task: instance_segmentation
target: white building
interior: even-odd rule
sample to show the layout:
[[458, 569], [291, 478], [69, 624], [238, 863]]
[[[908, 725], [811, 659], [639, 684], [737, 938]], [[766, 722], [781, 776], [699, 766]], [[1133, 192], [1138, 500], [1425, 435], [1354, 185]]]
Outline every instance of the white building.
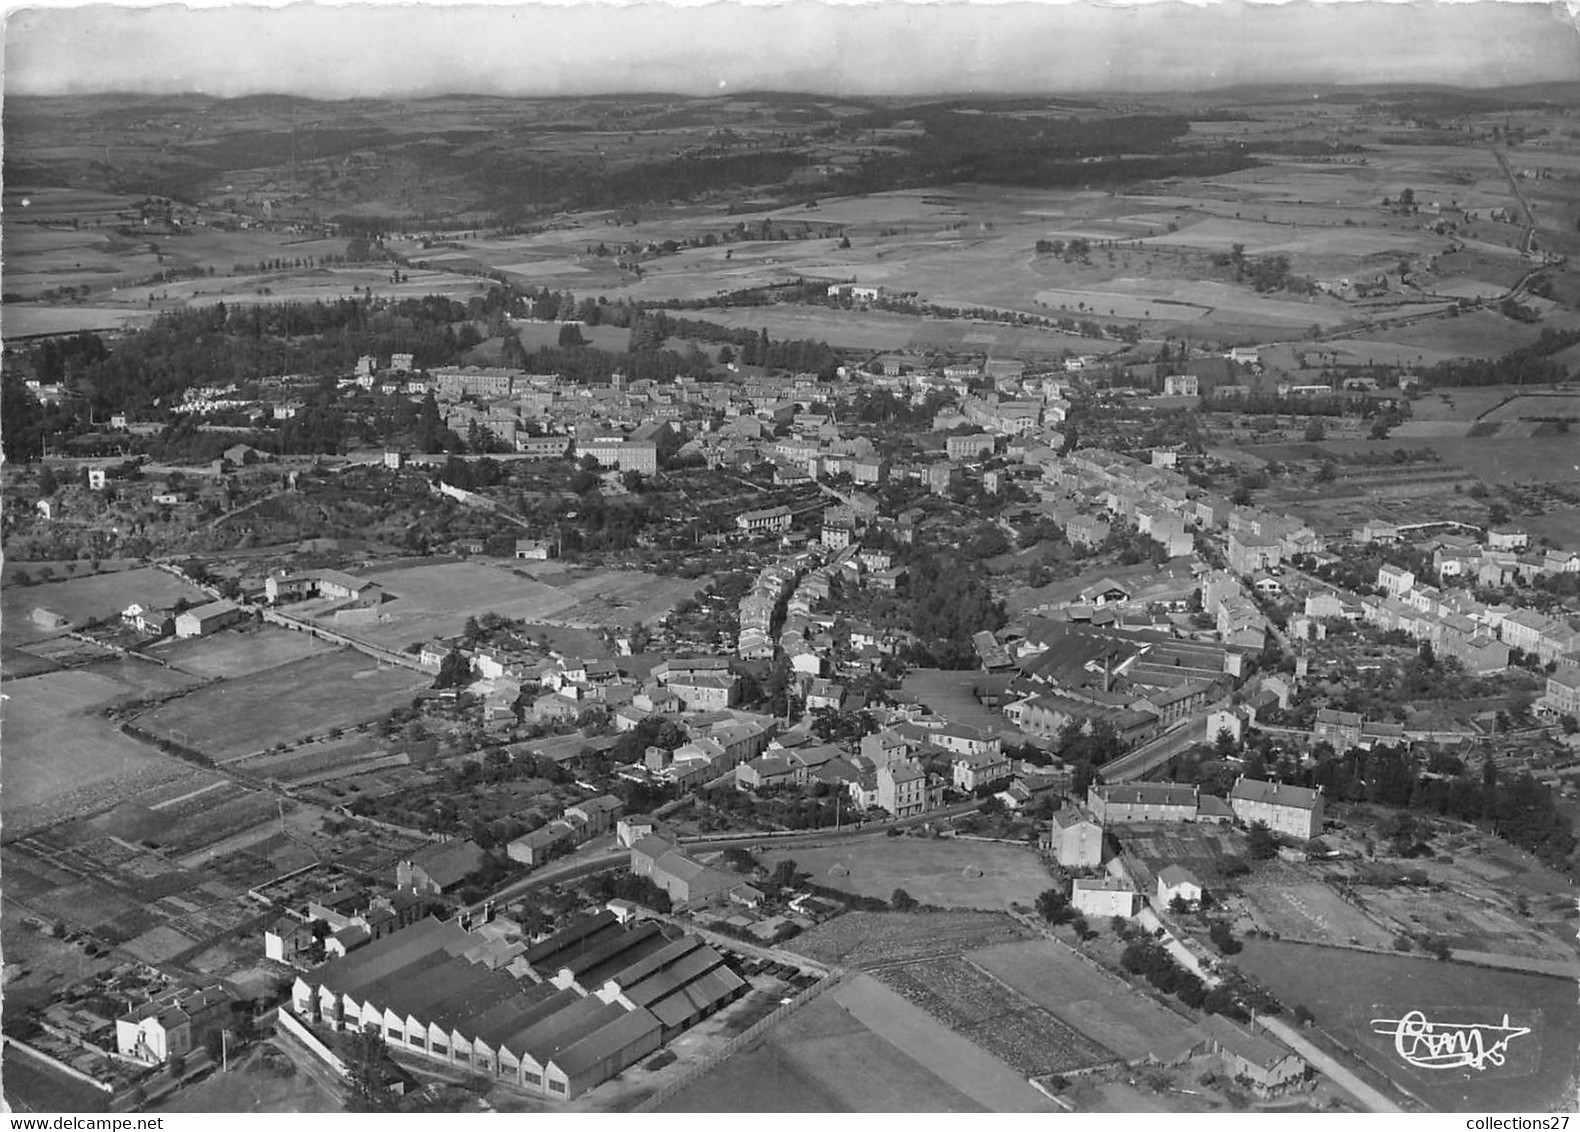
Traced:
[[1098, 879], [1077, 879], [1072, 883], [1071, 905], [1084, 916], [1109, 917], [1115, 916], [1132, 917], [1139, 911], [1141, 897], [1139, 893], [1122, 882], [1108, 878]]

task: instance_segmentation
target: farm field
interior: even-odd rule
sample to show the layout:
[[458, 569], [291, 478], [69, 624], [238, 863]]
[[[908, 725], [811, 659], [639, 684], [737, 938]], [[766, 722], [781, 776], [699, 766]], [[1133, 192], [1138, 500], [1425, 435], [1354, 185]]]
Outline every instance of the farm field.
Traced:
[[1315, 943], [1353, 943], [1361, 947], [1388, 948], [1396, 936], [1358, 909], [1344, 901], [1325, 883], [1245, 886], [1244, 891], [1253, 918], [1261, 929], [1292, 939]]
[[1190, 1027], [1191, 1023], [1131, 989], [1115, 977], [1104, 974], [1051, 940], [1032, 940], [992, 946], [967, 953], [966, 959], [1019, 990], [1029, 999], [1084, 1034], [1128, 1060], [1142, 1059], [1165, 1043], [1174, 1041]]
[[[1370, 954], [1284, 942], [1248, 939], [1234, 964], [1260, 980], [1285, 1003], [1306, 1003], [1315, 1011], [1319, 1027], [1440, 1111], [1571, 1111], [1575, 1074], [1580, 1067], [1580, 1012], [1570, 980], [1430, 960]], [[1505, 1012], [1528, 1019], [1539, 1010], [1539, 1022], [1524, 1022], [1536, 1031], [1510, 1045], [1507, 1066], [1490, 1066], [1471, 1078], [1471, 1070], [1428, 1070], [1409, 1067], [1396, 1051], [1392, 1037], [1372, 1033], [1371, 1019], [1378, 1017], [1379, 1006], [1392, 1011], [1420, 1010], [1429, 1017], [1454, 1009], [1457, 1017], [1496, 1025]]]
[[136, 602], [167, 608], [182, 600], [199, 605], [209, 600], [203, 592], [167, 572], [150, 567], [136, 570], [93, 575], [27, 586], [7, 585], [0, 597], [0, 611], [7, 643], [17, 644], [59, 634], [37, 628], [30, 619], [31, 610], [42, 607], [62, 616], [74, 627], [90, 619], [115, 618], [128, 606]]
[[740, 329], [768, 329], [774, 339], [823, 339], [834, 345], [873, 350], [991, 348], [995, 353], [1055, 355], [1064, 352], [1105, 355], [1119, 348], [1121, 343], [1080, 337], [1050, 329], [959, 319], [924, 319], [878, 311], [848, 311], [827, 307], [784, 305], [762, 308], [710, 308], [696, 313], [696, 317]]
[[7, 303], [0, 312], [0, 335], [13, 338], [50, 334], [67, 334], [82, 331], [111, 331], [148, 325], [157, 317], [157, 312], [117, 307], [77, 305], [59, 306]]
[[[455, 635], [461, 631], [467, 618], [490, 611], [512, 618], [537, 621], [575, 605], [576, 599], [553, 587], [517, 576], [508, 569], [468, 562], [412, 567], [368, 574], [391, 598], [376, 608], [376, 619], [339, 628], [367, 641], [398, 651], [411, 642]], [[307, 602], [293, 608], [310, 614], [317, 603]], [[333, 627], [332, 617], [324, 621]]]
[[224, 302], [227, 306], [288, 302], [332, 301], [350, 297], [354, 289], [373, 289], [384, 298], [418, 298], [430, 295], [442, 295], [461, 300], [487, 292], [488, 281], [454, 272], [413, 270], [399, 284], [391, 283], [389, 272], [375, 268], [348, 268], [317, 268], [268, 274], [190, 280], [123, 289], [118, 296], [122, 301], [145, 308], [151, 296], [155, 312], [163, 308], [197, 308]]
[[[390, 597], [366, 620], [344, 625], [325, 617], [325, 624], [363, 640], [398, 651], [411, 642], [460, 634], [467, 618], [489, 612], [535, 624], [550, 623], [579, 628], [654, 622], [681, 601], [707, 585], [706, 579], [685, 580], [633, 571], [567, 573], [558, 563], [510, 568], [469, 561], [368, 572], [367, 577], [379, 583]], [[321, 603], [305, 602], [292, 609], [310, 617]]]
[[[9, 686], [5, 725], [5, 751], [0, 763], [0, 809], [9, 824], [21, 808], [45, 802], [66, 802], [73, 795], [154, 767], [179, 768], [182, 764], [120, 733], [112, 722], [97, 712], [112, 702], [139, 694], [142, 688], [120, 677], [122, 666], [139, 663], [130, 661], [109, 665], [47, 673]], [[179, 678], [165, 680], [168, 691], [194, 683]], [[162, 671], [146, 665], [146, 676]]]
[[663, 576], [636, 571], [608, 571], [573, 576], [562, 574], [550, 583], [565, 594], [577, 599], [577, 604], [552, 616], [555, 621], [567, 626], [583, 628], [653, 622], [660, 619], [682, 600], [689, 598], [707, 586], [708, 578], [687, 579]]
[[[1492, 312], [1471, 310], [1457, 317], [1429, 319], [1387, 331], [1386, 341], [1395, 344], [1445, 352], [1455, 356], [1479, 358], [1495, 358], [1536, 340], [1541, 327], [1519, 323]], [[1455, 388], [1444, 391], [1455, 397], [1480, 394], [1481, 390], [1476, 388]], [[1326, 346], [1319, 340], [1312, 345], [1320, 349]], [[1335, 347], [1343, 344], [1341, 339], [1334, 342]]]
[[[1532, 901], [1533, 915], [1524, 918], [1503, 902], [1505, 891], [1496, 874], [1511, 875], [1499, 869], [1480, 890], [1481, 900], [1467, 896], [1446, 901], [1436, 894], [1400, 886], [1367, 891], [1364, 899], [1370, 914], [1386, 918], [1402, 930], [1415, 929], [1443, 938], [1451, 948], [1526, 957], [1535, 960], [1565, 961], [1572, 964], [1576, 961], [1571, 928], [1561, 922], [1546, 925], [1546, 930], [1539, 930], [1535, 909], [1540, 903]], [[1462, 889], [1465, 865], [1474, 865], [1460, 857], [1453, 866], [1432, 867], [1427, 875]], [[1549, 906], [1554, 912], [1562, 908], [1562, 898]]]
[[1029, 998], [1018, 993], [964, 957], [955, 956], [882, 969], [876, 977], [932, 1016], [1010, 1066], [1024, 1077], [1038, 1077], [1084, 1069], [1114, 1061], [1114, 1054], [1094, 1041], [1074, 1031]]
[[950, 840], [930, 841], [907, 837], [870, 837], [824, 849], [802, 847], [763, 855], [764, 866], [771, 869], [782, 859], [793, 859], [799, 868], [812, 874], [813, 883], [887, 900], [896, 888], [903, 888], [921, 903], [947, 908], [1002, 910], [1009, 902], [1031, 903], [1050, 881], [1034, 851], [1019, 846]]
[[992, 1112], [1054, 1112], [1055, 1104], [1030, 1086], [1023, 1073], [961, 1035], [954, 1032], [918, 1006], [869, 975], [853, 973], [829, 993], [856, 1018], [947, 1083]]
[[828, 993], [823, 993], [776, 1027], [764, 1041], [731, 1057], [662, 1104], [657, 1111], [671, 1113], [772, 1112], [980, 1112], [984, 1109], [858, 1021]]
[[[1573, 435], [1523, 438], [1516, 444], [1503, 437], [1429, 439], [1410, 446], [1430, 448], [1441, 457], [1443, 464], [1457, 466], [1490, 484], [1546, 482], [1580, 482], [1580, 446]], [[1323, 442], [1324, 449], [1341, 458], [1360, 453], [1387, 453], [1400, 446], [1396, 441], [1336, 440]]]
[[245, 631], [228, 630], [206, 637], [181, 640], [170, 639], [149, 650], [150, 654], [158, 657], [179, 670], [208, 679], [244, 676], [327, 651], [332, 647], [306, 634], [270, 626]]
[[1572, 390], [1560, 393], [1545, 392], [1533, 394], [1529, 393], [1517, 395], [1485, 412], [1477, 419], [1485, 421], [1510, 421], [1530, 417], [1580, 417], [1580, 392]]
[[1518, 523], [1536, 538], [1549, 537], [1559, 547], [1565, 549], [1580, 549], [1580, 507], [1552, 507], [1539, 516], [1521, 516]]
[[176, 739], [216, 759], [261, 750], [286, 740], [368, 720], [409, 699], [412, 693], [430, 683], [428, 676], [403, 668], [380, 668], [373, 660], [348, 648], [281, 665], [262, 673], [216, 684], [169, 702], [135, 719], [138, 728], [162, 736], [174, 732]]
[[1004, 913], [954, 912], [944, 913], [850, 912], [825, 922], [790, 941], [785, 949], [829, 964], [862, 967], [948, 955], [955, 955], [994, 944], [1027, 939], [1027, 931]]

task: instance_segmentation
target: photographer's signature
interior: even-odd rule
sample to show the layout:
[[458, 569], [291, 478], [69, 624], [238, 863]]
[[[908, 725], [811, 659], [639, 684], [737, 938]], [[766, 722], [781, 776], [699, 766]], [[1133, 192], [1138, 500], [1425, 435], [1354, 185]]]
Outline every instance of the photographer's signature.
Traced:
[[1375, 1018], [1371, 1020], [1374, 1033], [1393, 1037], [1396, 1051], [1410, 1065], [1425, 1069], [1471, 1068], [1479, 1071], [1504, 1065], [1509, 1045], [1513, 1040], [1532, 1033], [1529, 1027], [1510, 1025], [1509, 1016], [1505, 1013], [1500, 1023], [1431, 1022], [1420, 1010], [1413, 1010], [1398, 1018]]

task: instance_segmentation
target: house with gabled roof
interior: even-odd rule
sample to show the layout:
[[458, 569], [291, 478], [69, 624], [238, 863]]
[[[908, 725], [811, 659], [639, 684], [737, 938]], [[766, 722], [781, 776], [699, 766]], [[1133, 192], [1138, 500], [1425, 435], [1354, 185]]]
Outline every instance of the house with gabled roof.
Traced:
[[1261, 821], [1274, 831], [1307, 841], [1321, 832], [1323, 819], [1323, 796], [1320, 788], [1314, 789], [1252, 779], [1240, 776], [1230, 793], [1229, 801], [1238, 819], [1248, 824]]

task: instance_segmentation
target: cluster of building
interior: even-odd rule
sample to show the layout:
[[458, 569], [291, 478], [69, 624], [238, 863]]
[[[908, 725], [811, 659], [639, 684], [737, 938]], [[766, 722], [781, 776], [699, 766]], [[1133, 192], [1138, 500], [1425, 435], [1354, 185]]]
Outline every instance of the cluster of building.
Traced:
[[[1527, 609], [1516, 609], [1500, 604], [1485, 604], [1465, 591], [1445, 591], [1429, 584], [1420, 584], [1412, 571], [1390, 565], [1380, 566], [1376, 584], [1383, 594], [1362, 597], [1359, 619], [1384, 630], [1397, 630], [1431, 645], [1436, 653], [1459, 658], [1470, 672], [1481, 674], [1500, 671], [1509, 665], [1510, 650], [1516, 648], [1561, 667], [1580, 666], [1580, 632], [1562, 621]], [[1353, 610], [1330, 596], [1308, 598], [1307, 614], [1326, 616], [1353, 616]]]
[[1199, 906], [1205, 892], [1199, 879], [1189, 869], [1174, 863], [1157, 872], [1153, 892], [1142, 891], [1110, 853], [1107, 832], [1111, 826], [1164, 822], [1265, 824], [1274, 833], [1307, 842], [1321, 833], [1325, 814], [1321, 790], [1240, 777], [1226, 799], [1201, 791], [1199, 786], [1165, 783], [1093, 784], [1083, 806], [1070, 805], [1055, 813], [1041, 844], [1065, 869], [1108, 870], [1099, 877], [1079, 877], [1072, 881], [1071, 904], [1082, 915], [1133, 918], [1150, 898], [1158, 908]]
[[390, 1047], [553, 1100], [571, 1100], [602, 1083], [742, 995], [748, 984], [701, 938], [658, 923], [627, 923], [610, 910], [585, 917], [539, 943], [528, 943], [515, 924], [496, 918], [470, 931], [455, 920], [425, 919], [298, 976], [292, 989], [291, 1010], [302, 1023], [328, 1031], [374, 1029]]
[[1003, 689], [1003, 713], [1016, 728], [1032, 736], [1055, 737], [1073, 722], [1088, 731], [1101, 721], [1127, 746], [1139, 744], [1230, 692], [1242, 672], [1243, 653], [1239, 648], [1211, 642], [1184, 640], [1160, 631], [1031, 618], [1022, 632], [1006, 631], [999, 643], [1017, 669]]

